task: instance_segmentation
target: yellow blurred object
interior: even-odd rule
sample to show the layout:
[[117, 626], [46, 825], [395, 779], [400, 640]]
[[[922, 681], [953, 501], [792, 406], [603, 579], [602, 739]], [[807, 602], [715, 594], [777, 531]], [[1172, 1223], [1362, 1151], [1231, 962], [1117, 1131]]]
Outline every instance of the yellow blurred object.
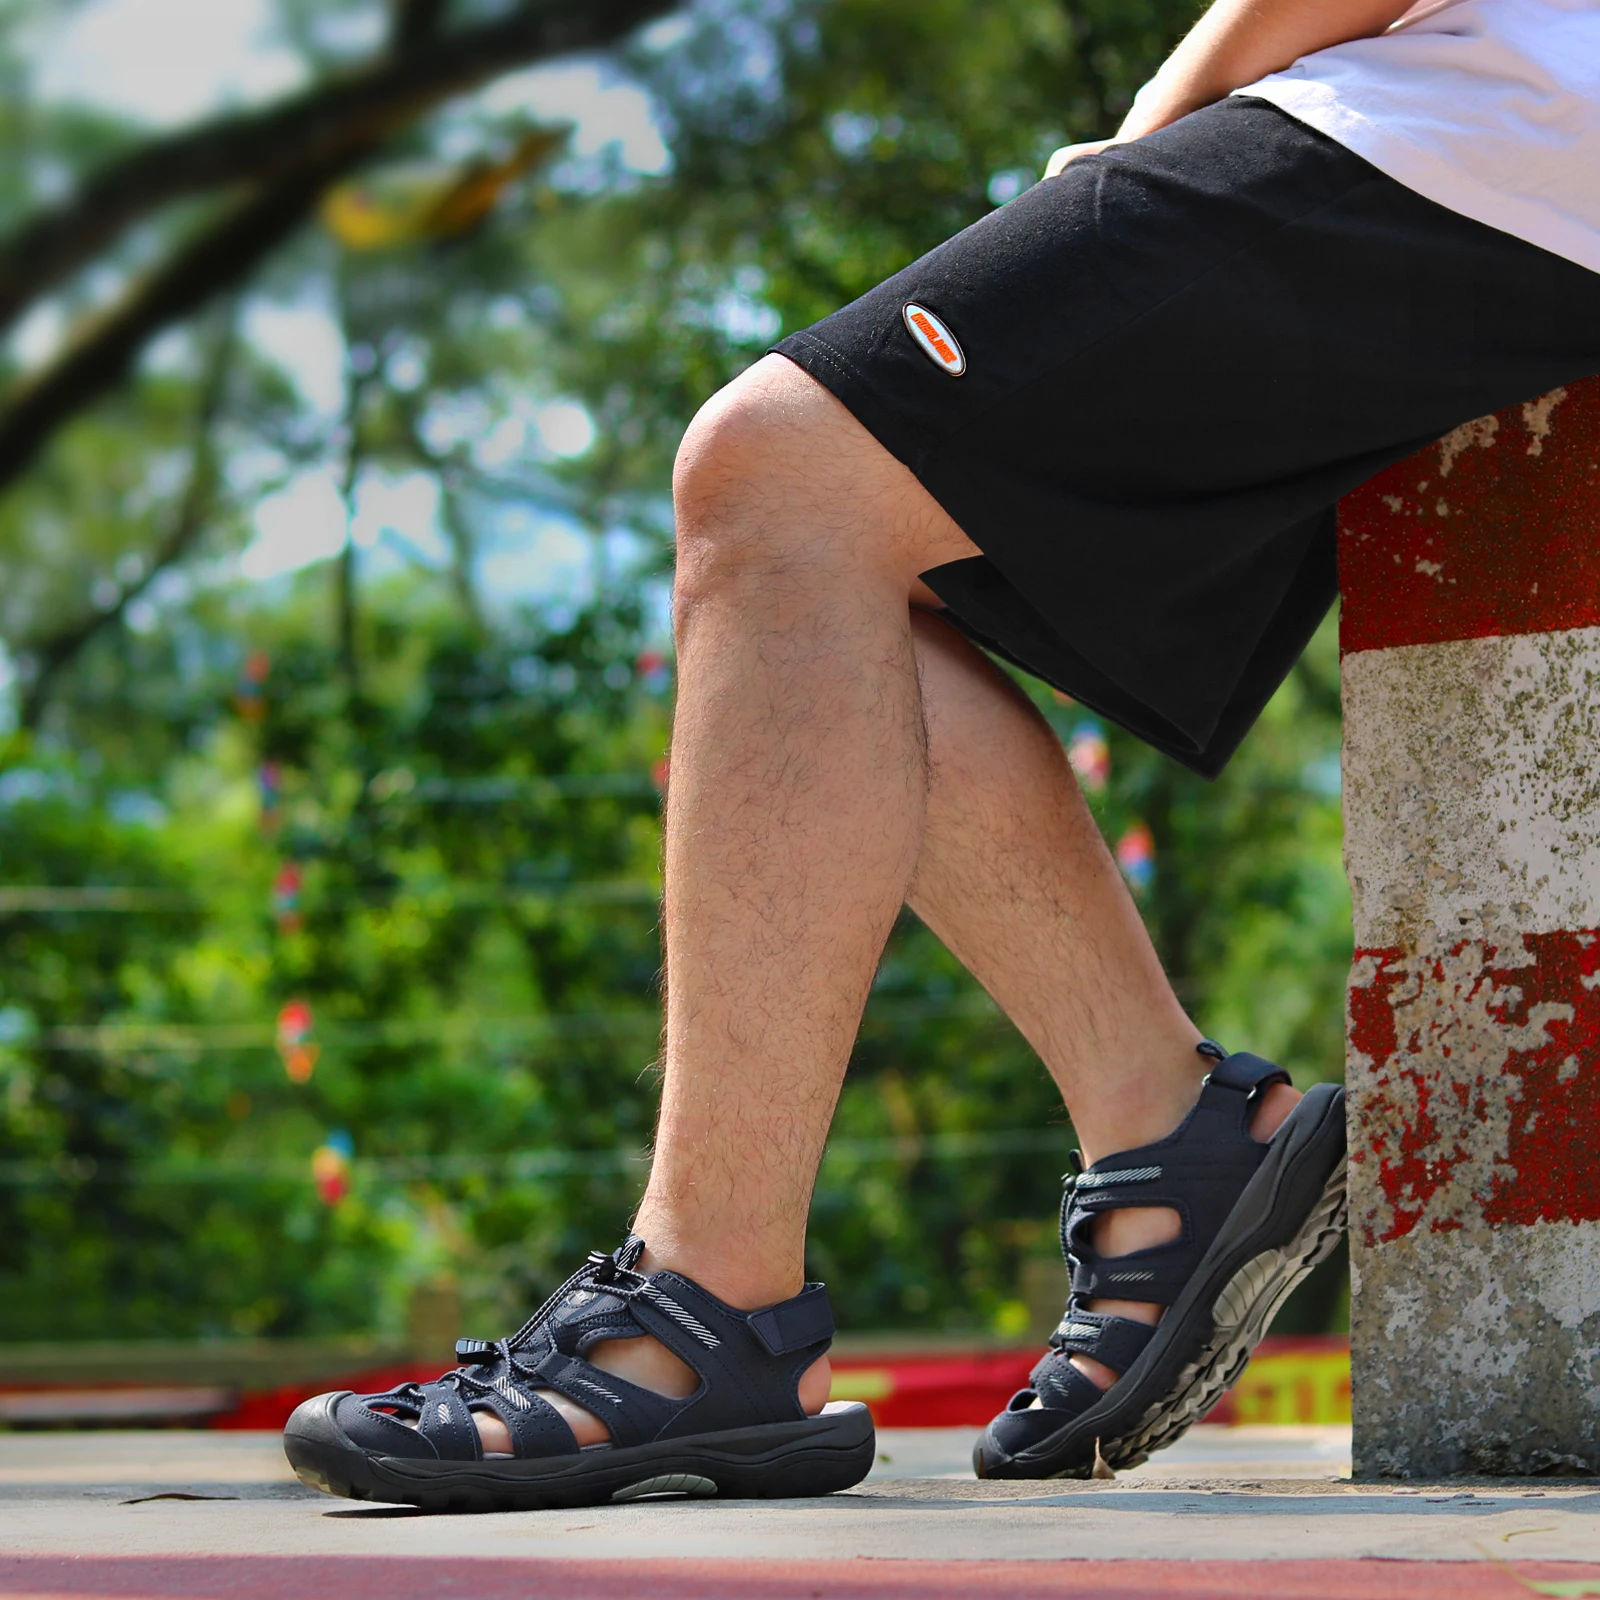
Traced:
[[461, 1335], [462, 1317], [461, 1295], [457, 1281], [448, 1274], [415, 1284], [408, 1298], [405, 1311], [405, 1338], [413, 1360], [428, 1363], [453, 1361], [455, 1341]]
[[894, 1374], [888, 1369], [858, 1369], [832, 1373], [829, 1401], [869, 1401], [885, 1399], [895, 1391]]
[[1351, 1380], [1348, 1348], [1295, 1348], [1258, 1351], [1231, 1392], [1231, 1422], [1240, 1425], [1327, 1425], [1351, 1422]]
[[436, 164], [413, 164], [391, 167], [338, 186], [326, 195], [319, 210], [324, 225], [348, 250], [367, 252], [416, 242], [457, 238], [471, 231], [487, 217], [511, 183], [549, 158], [566, 143], [571, 126], [531, 129], [503, 161], [477, 159], [460, 168]]

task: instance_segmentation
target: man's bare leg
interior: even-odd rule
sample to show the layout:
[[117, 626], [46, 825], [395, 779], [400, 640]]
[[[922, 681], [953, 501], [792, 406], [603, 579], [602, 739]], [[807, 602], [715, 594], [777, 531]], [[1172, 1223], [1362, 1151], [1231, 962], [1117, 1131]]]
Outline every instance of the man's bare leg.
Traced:
[[[643, 1265], [679, 1269], [735, 1307], [754, 1308], [788, 1298], [803, 1286], [805, 1225], [814, 1177], [870, 984], [915, 868], [927, 788], [923, 717], [907, 600], [919, 570], [977, 552], [958, 527], [833, 397], [784, 358], [768, 357], [706, 407], [684, 438], [675, 483], [678, 535], [675, 598], [678, 686], [665, 831], [666, 1038], [662, 1102], [653, 1169], [635, 1229], [649, 1244]], [[694, 1375], [652, 1339], [597, 1345], [591, 1361], [668, 1394], [692, 1392]], [[584, 1443], [606, 1436], [598, 1421], [550, 1394]], [[829, 1388], [825, 1361], [802, 1383], [802, 1403], [819, 1411]]]
[[[769, 358], [704, 413], [686, 440], [679, 473], [678, 700], [666, 834], [667, 1051], [656, 1159], [636, 1229], [650, 1244], [646, 1264], [681, 1270], [735, 1306], [753, 1308], [792, 1296], [802, 1284], [805, 1225], [815, 1173], [872, 976], [901, 903], [912, 901], [1013, 1014], [1060, 1082], [1085, 1145], [1099, 1153], [1144, 1142], [1176, 1127], [1199, 1090], [1194, 1028], [1177, 1004], [1053, 735], [1010, 684], [943, 624], [912, 620], [909, 598], [930, 599], [915, 574], [977, 551], [920, 487], [826, 392], [780, 358]], [[694, 1375], [652, 1339], [598, 1346], [594, 1362], [666, 1393], [691, 1393]], [[550, 1394], [585, 1444], [606, 1437], [603, 1424]], [[1141, 1213], [1120, 1213], [1107, 1249], [1139, 1248]], [[824, 1360], [801, 1385], [807, 1410], [820, 1410], [829, 1384]], [[480, 1418], [489, 1449], [494, 1419]]]
[[[949, 625], [924, 612], [913, 619], [921, 671], [932, 779], [918, 864], [908, 896], [909, 904], [986, 988], [1036, 1050], [1062, 1092], [1087, 1161], [1152, 1142], [1175, 1130], [1197, 1099], [1205, 1066], [1194, 1050], [1201, 1036], [1170, 988], [1136, 907], [1101, 836], [1054, 732], [1012, 681]], [[1179, 1236], [1180, 1218], [1167, 1207], [1115, 1210], [1097, 1220], [1096, 1247], [1108, 1257], [1164, 1243]], [[1257, 1138], [1269, 1138], [1299, 1099], [1299, 1091], [1277, 1084], [1266, 1091], [1251, 1124]], [[1089, 1308], [1154, 1324], [1164, 1308], [1150, 1303], [1100, 1299]], [[1071, 1362], [1104, 1388], [1117, 1374], [1090, 1356], [1074, 1355]]]

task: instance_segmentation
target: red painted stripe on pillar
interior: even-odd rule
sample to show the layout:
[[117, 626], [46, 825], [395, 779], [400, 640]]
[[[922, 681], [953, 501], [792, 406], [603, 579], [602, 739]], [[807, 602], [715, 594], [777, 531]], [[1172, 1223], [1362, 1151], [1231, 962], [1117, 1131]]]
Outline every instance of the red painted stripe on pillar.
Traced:
[[1340, 507], [1341, 644], [1344, 652], [1600, 625], [1600, 377], [1474, 423], [1383, 473], [1344, 499]]
[[[1356, 1097], [1352, 1161], [1376, 1163], [1378, 1186], [1388, 1203], [1376, 1221], [1363, 1221], [1368, 1245], [1411, 1233], [1426, 1216], [1433, 1232], [1462, 1226], [1462, 1210], [1470, 1206], [1491, 1226], [1600, 1219], [1600, 931], [1523, 934], [1520, 949], [1462, 942], [1444, 956], [1407, 956], [1400, 949], [1356, 951], [1355, 981], [1349, 992], [1351, 1046], [1374, 1065]], [[1444, 1083], [1426, 1062], [1454, 1056], [1479, 1068], [1471, 1079], [1454, 1067]], [[1503, 1150], [1486, 1163], [1483, 1142], [1503, 1139]], [[1470, 1172], [1470, 1185], [1451, 1197], [1448, 1191]], [[1443, 1209], [1432, 1203], [1443, 1192], [1450, 1201]]]

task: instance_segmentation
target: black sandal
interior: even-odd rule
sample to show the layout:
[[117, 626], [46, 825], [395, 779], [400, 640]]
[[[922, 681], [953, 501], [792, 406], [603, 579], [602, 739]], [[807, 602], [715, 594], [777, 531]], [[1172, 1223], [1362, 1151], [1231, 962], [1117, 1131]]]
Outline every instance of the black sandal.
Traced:
[[[825, 1286], [812, 1283], [791, 1300], [751, 1313], [734, 1310], [679, 1273], [633, 1271], [645, 1245], [633, 1235], [611, 1256], [598, 1252], [509, 1340], [457, 1342], [458, 1368], [433, 1381], [362, 1397], [347, 1391], [322, 1395], [299, 1406], [285, 1427], [285, 1451], [300, 1480], [331, 1494], [445, 1510], [523, 1509], [578, 1506], [659, 1496], [803, 1497], [831, 1493], [862, 1481], [874, 1460], [875, 1436], [869, 1411], [860, 1403], [829, 1403], [818, 1416], [806, 1416], [796, 1393], [801, 1376], [830, 1346], [834, 1326]], [[687, 1399], [671, 1399], [592, 1366], [583, 1356], [601, 1340], [653, 1336], [697, 1372], [701, 1384]], [[604, 1420], [612, 1433], [610, 1442], [580, 1448], [564, 1419], [535, 1390], [555, 1391]], [[504, 1423], [515, 1445], [514, 1456], [484, 1455], [472, 1413], [489, 1410]]]
[[[1201, 1419], [1236, 1379], [1288, 1293], [1339, 1242], [1346, 1214], [1344, 1089], [1319, 1083], [1303, 1097], [1267, 1144], [1248, 1132], [1258, 1095], [1270, 1084], [1290, 1081], [1284, 1069], [1251, 1054], [1228, 1055], [1209, 1040], [1199, 1050], [1215, 1063], [1193, 1111], [1175, 1133], [1151, 1145], [1109, 1156], [1067, 1180], [1061, 1215], [1062, 1245], [1072, 1280], [1068, 1307], [1029, 1383], [987, 1427], [973, 1450], [979, 1478], [1088, 1477], [1098, 1455], [1113, 1469], [1135, 1466]], [[1092, 1249], [1092, 1220], [1106, 1210], [1170, 1206], [1184, 1221], [1180, 1239], [1116, 1258], [1102, 1258]], [[1156, 1326], [1083, 1308], [1093, 1298], [1117, 1298], [1162, 1304], [1169, 1308]], [[1121, 1375], [1105, 1392], [1069, 1362], [1075, 1352], [1094, 1358]]]

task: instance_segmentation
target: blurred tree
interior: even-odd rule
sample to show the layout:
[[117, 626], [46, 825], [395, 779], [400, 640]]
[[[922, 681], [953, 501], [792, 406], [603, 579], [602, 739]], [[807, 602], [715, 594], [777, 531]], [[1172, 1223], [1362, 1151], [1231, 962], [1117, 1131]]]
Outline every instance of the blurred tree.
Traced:
[[394, 0], [389, 45], [374, 61], [339, 72], [276, 107], [235, 114], [118, 153], [82, 177], [69, 194], [20, 217], [0, 243], [0, 331], [70, 275], [88, 272], [125, 231], [180, 199], [221, 192], [216, 212], [181, 230], [164, 259], [140, 273], [120, 298], [84, 325], [52, 362], [19, 378], [0, 406], [0, 488], [24, 470], [55, 431], [118, 383], [152, 338], [245, 279], [305, 221], [329, 186], [440, 101], [531, 61], [613, 43], [644, 22], [671, 9], [672, 0], [532, 0], [451, 30], [446, 0]]
[[[666, 736], [660, 676], [617, 670], [635, 651], [637, 609], [602, 607], [559, 629], [513, 623], [487, 641], [435, 597], [397, 594], [367, 629], [362, 717], [342, 717], [334, 653], [312, 589], [281, 611], [249, 619], [256, 666], [201, 758], [169, 767], [162, 799], [131, 793], [95, 761], [13, 764], [0, 782], [0, 928], [7, 1223], [0, 1258], [16, 1292], [0, 1296], [0, 1334], [91, 1334], [112, 1320], [124, 1334], [339, 1331], [397, 1319], [406, 1282], [450, 1267], [490, 1299], [516, 1295], [590, 1241], [623, 1228], [632, 1187], [616, 1183], [648, 1136], [649, 1098], [637, 1086], [658, 1032], [654, 920], [656, 791], [648, 774]], [[358, 1160], [355, 1190], [333, 1207], [317, 1200], [309, 1161], [331, 1130], [345, 1130]], [[217, 672], [193, 686], [225, 704], [235, 675]], [[128, 663], [149, 677], [163, 670], [154, 644]], [[542, 1176], [538, 1153], [586, 1149]]]
[[[579, 1251], [617, 1236], [636, 1192], [654, 1103], [656, 787], [670, 711], [670, 663], [661, 659], [672, 451], [693, 409], [787, 329], [818, 317], [1021, 190], [1056, 144], [1106, 131], [1193, 11], [1187, 0], [699, 0], [615, 57], [651, 95], [672, 159], [659, 176], [562, 152], [551, 119], [469, 98], [389, 139], [381, 167], [319, 179], [321, 228], [302, 228], [183, 338], [148, 347], [129, 384], [74, 414], [0, 500], [0, 631], [17, 665], [20, 725], [0, 761], [0, 1336], [238, 1332], [296, 1333], [396, 1326], [407, 1284], [448, 1269], [484, 1319], [511, 1317]], [[1022, 1328], [1021, 1264], [1047, 1254], [1070, 1129], [1040, 1065], [950, 956], [908, 916], [886, 952], [817, 1192], [812, 1251], [847, 1324]], [[1069, 746], [1182, 992], [1213, 1032], [1286, 1059], [1301, 1081], [1337, 1074], [1348, 915], [1339, 863], [1337, 656], [1325, 632], [1219, 785], [1209, 787], [1033, 686]], [[318, 42], [319, 6], [284, 0], [281, 18], [317, 76], [300, 102], [224, 122], [257, 132], [312, 99], [392, 74], [426, 28], [481, 29], [562, 7], [409, 7], [386, 57], [360, 68]], [[239, 572], [264, 502], [306, 483], [342, 502], [348, 532], [331, 558], [263, 584]], [[135, 145], [129, 131], [83, 112], [12, 108], [9, 138], [87, 174]], [[588, 551], [567, 594], [509, 596], [507, 549], [536, 525]], [[314, 400], [274, 347], [263, 306], [317, 317], [339, 360], [335, 395]], [[433, 506], [425, 549], [373, 509], [400, 485]], [[228, 222], [201, 206], [156, 231], [155, 257]], [[68, 320], [91, 305], [85, 285], [59, 278]], [[10, 175], [12, 213], [38, 204]]]

